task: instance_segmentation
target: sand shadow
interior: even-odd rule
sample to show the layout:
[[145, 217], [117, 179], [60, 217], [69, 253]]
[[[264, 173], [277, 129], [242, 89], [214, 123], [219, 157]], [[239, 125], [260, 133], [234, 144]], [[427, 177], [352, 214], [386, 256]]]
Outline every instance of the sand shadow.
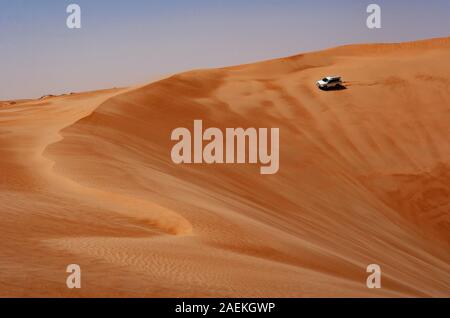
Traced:
[[338, 86], [327, 88], [325, 88], [319, 87], [320, 90], [325, 91], [335, 91], [346, 90], [347, 88], [346, 86], [342, 85], [336, 85]]

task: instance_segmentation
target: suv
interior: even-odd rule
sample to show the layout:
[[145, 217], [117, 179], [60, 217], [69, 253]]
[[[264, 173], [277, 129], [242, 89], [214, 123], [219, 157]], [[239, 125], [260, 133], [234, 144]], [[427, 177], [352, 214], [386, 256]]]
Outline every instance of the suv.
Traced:
[[316, 82], [317, 85], [320, 89], [337, 88], [341, 86], [342, 86], [342, 82], [341, 77], [337, 76], [328, 76]]

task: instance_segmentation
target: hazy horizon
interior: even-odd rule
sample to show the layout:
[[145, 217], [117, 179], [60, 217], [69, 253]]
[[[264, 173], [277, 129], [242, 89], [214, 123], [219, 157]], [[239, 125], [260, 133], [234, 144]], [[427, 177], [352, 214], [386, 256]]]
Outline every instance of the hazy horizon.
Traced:
[[[348, 44], [383, 42], [400, 42], [448, 36], [450, 32], [450, 1], [438, 0], [426, 3], [422, 1], [359, 1], [344, 0], [338, 3], [328, 0], [319, 2], [283, 0], [241, 1], [234, 0], [150, 1], [139, 0], [123, 1], [99, 1], [76, 0], [68, 1], [46, 0], [32, 2], [23, 0], [13, 1], [0, 0], [0, 67], [2, 75], [0, 79], [0, 100], [27, 98], [36, 98], [46, 94], [56, 94], [133, 85], [147, 82], [165, 75], [192, 69], [218, 67], [247, 63]], [[77, 31], [66, 28], [66, 7], [71, 3], [80, 4], [82, 11], [82, 28]], [[365, 24], [367, 16], [366, 8], [369, 3], [378, 3], [382, 8], [382, 29], [369, 30]]]

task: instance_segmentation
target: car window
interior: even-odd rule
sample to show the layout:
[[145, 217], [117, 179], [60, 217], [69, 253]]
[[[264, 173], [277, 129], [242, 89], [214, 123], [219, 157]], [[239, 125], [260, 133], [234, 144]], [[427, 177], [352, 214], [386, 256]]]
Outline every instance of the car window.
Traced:
[[328, 82], [328, 79], [327, 78], [323, 78], [322, 81], [327, 82]]

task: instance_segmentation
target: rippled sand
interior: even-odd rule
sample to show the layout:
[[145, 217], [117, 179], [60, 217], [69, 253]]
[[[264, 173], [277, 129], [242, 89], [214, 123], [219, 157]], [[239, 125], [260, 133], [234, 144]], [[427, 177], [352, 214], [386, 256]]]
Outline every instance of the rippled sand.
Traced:
[[[91, 92], [0, 104], [0, 296], [157, 296], [201, 296], [360, 297], [450, 296], [450, 37], [404, 44], [348, 46], [243, 66], [187, 72], [139, 87]], [[201, 119], [207, 127], [280, 127], [280, 171], [274, 175], [260, 175], [258, 165], [174, 165], [171, 160], [171, 131], [178, 127], [191, 127], [194, 119]], [[325, 92], [315, 88], [315, 81], [327, 75], [342, 75], [347, 89]], [[369, 290], [366, 286], [366, 266], [373, 262], [382, 267], [382, 290]], [[82, 270], [82, 289], [73, 291], [66, 288], [66, 265], [78, 263]]]

